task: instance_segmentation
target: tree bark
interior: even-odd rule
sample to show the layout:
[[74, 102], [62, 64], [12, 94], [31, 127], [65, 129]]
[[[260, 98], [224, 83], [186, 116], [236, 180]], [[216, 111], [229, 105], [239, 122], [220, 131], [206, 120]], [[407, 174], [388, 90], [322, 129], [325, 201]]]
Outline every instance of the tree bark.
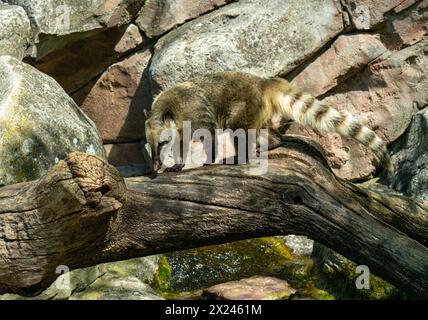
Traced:
[[66, 265], [71, 269], [90, 266], [100, 263], [256, 237], [292, 234], [305, 235], [331, 248], [357, 263], [367, 265], [372, 272], [419, 299], [428, 297], [428, 203], [395, 194], [359, 187], [335, 176], [319, 150], [308, 141], [289, 139], [279, 148], [270, 152], [268, 172], [263, 175], [253, 174], [248, 170], [256, 165], [214, 165], [177, 173], [159, 175], [155, 180], [143, 177], [123, 179], [114, 168], [95, 156], [78, 153], [71, 154], [42, 179], [0, 188], [0, 293], [12, 292], [27, 295], [35, 295], [55, 281], [57, 265]]

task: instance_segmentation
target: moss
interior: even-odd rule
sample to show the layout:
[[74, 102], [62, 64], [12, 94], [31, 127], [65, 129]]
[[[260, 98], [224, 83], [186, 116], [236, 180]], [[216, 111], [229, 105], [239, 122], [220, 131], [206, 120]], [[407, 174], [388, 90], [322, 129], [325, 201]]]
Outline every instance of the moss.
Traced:
[[183, 251], [170, 253], [166, 255], [172, 268], [171, 290], [178, 291], [190, 291], [211, 286], [219, 283], [236, 280], [255, 275], [277, 276], [280, 272], [285, 264], [293, 259], [290, 249], [285, 244], [283, 239], [270, 237], [238, 241], [236, 242], [199, 248]]
[[85, 291], [80, 297], [80, 299], [89, 300], [101, 300], [103, 297], [103, 293], [99, 291]]
[[295, 300], [304, 299], [327, 300], [335, 300], [335, 297], [331, 294], [325, 290], [319, 288], [313, 285], [310, 285], [300, 290], [295, 295], [291, 298]]
[[322, 271], [324, 278], [323, 282], [326, 288], [333, 292], [336, 297], [346, 299], [364, 299], [377, 300], [396, 299], [400, 299], [404, 297], [397, 289], [386, 281], [370, 273], [370, 289], [357, 289], [355, 283], [355, 282], [360, 275], [356, 273], [357, 264], [351, 261], [347, 260], [347, 262], [340, 264], [339, 268], [324, 267]]
[[169, 290], [170, 289], [170, 285], [172, 272], [172, 268], [169, 263], [167, 259], [164, 255], [159, 256], [158, 269], [154, 277], [153, 284], [154, 288], [161, 292], [164, 292]]

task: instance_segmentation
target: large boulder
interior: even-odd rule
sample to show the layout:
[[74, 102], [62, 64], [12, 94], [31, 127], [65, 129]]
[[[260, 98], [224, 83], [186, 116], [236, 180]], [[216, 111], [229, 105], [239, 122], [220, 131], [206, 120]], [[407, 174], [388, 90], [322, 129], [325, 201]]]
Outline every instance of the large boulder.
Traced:
[[[394, 189], [403, 193], [408, 196], [416, 197], [428, 201], [428, 108], [427, 107], [415, 114], [409, 127], [404, 135], [393, 146], [393, 152], [392, 161], [395, 167], [395, 172], [391, 173], [389, 177], [390, 186]], [[428, 106], [428, 101], [426, 102]]]
[[[410, 122], [413, 114], [421, 107], [427, 104], [428, 96], [428, 58], [426, 54], [428, 47], [428, 38], [398, 51], [387, 51], [361, 71], [339, 84], [336, 80], [338, 72], [333, 72], [331, 80], [325, 80], [322, 76], [327, 74], [322, 64], [317, 62], [325, 60], [324, 55], [332, 56], [328, 50], [311, 64], [302, 72], [306, 73], [307, 83], [311, 82], [311, 78], [321, 78], [319, 87], [310, 84], [309, 88], [315, 88], [315, 93], [323, 93], [325, 88], [334, 87], [324, 94], [324, 102], [340, 110], [346, 110], [358, 116], [363, 124], [375, 130], [379, 136], [389, 143], [394, 141], [403, 134]], [[315, 131], [311, 129], [293, 125], [290, 129], [290, 133], [309, 135], [323, 145], [329, 162], [336, 174], [347, 179], [365, 179], [375, 172], [377, 163], [372, 152], [354, 140], [342, 139], [338, 134]], [[331, 71], [341, 64], [341, 59], [331, 59], [330, 65], [336, 66], [328, 69]], [[299, 81], [304, 87], [306, 81]]]
[[[158, 272], [159, 266], [159, 256], [147, 256], [149, 257], [138, 258], [110, 263], [100, 264], [96, 266], [74, 270], [60, 275], [52, 285], [37, 296], [29, 298], [13, 294], [0, 295], [0, 300], [32, 299], [37, 300], [76, 300], [87, 299], [91, 300], [98, 299], [135, 299], [144, 300], [163, 299], [157, 292], [148, 285], [154, 282]], [[64, 270], [57, 270], [62, 272], [66, 270]]]
[[94, 80], [99, 76], [112, 64], [118, 60], [143, 46], [145, 41], [137, 26], [130, 24], [131, 25], [116, 28], [112, 28], [95, 33], [88, 37], [82, 37], [69, 44], [65, 47], [52, 52], [43, 58], [32, 62], [35, 67], [41, 71], [53, 77], [69, 93], [74, 97], [78, 97], [75, 101], [80, 104], [92, 86]]
[[105, 143], [130, 142], [137, 141], [144, 137], [144, 109], [149, 109], [151, 101], [150, 89], [146, 73], [146, 69], [151, 58], [150, 50], [146, 50], [132, 55], [121, 61], [110, 66], [102, 75], [93, 86], [81, 106], [84, 111], [95, 123]]
[[80, 151], [105, 157], [105, 151], [97, 130], [92, 122], [77, 106], [74, 102], [53, 79], [16, 59], [8, 56], [0, 56], [0, 124], [0, 185], [11, 184], [38, 178], [46, 173], [52, 166], [71, 152]]
[[[334, 295], [343, 299], [365, 299], [382, 300], [399, 299], [405, 297], [394, 286], [382, 279], [371, 273], [370, 266], [362, 265], [359, 269], [357, 264], [325, 246], [319, 243], [315, 243], [312, 256], [317, 262], [320, 274], [324, 283]], [[356, 284], [360, 275], [362, 275], [361, 269], [369, 272], [367, 274], [369, 282], [367, 288], [358, 288]]]
[[137, 25], [143, 30], [148, 37], [153, 38], [162, 35], [176, 26], [180, 25], [189, 20], [197, 17], [220, 6], [225, 5], [233, 0], [207, 0], [203, 1], [195, 0], [172, 0], [166, 1], [150, 0], [146, 0], [137, 17], [136, 20]]
[[[399, 13], [394, 15], [387, 20], [384, 35], [385, 41], [391, 48], [396, 49], [408, 45], [412, 45], [418, 42], [428, 35], [428, 0], [423, 0], [410, 7], [406, 7], [407, 10], [403, 10]], [[413, 3], [415, 1], [411, 0], [412, 1], [404, 1], [404, 4], [409, 2]], [[402, 9], [397, 7], [395, 11]]]
[[343, 4], [350, 16], [354, 28], [358, 30], [367, 30], [375, 28], [383, 22], [384, 22], [388, 14], [395, 12], [395, 13], [404, 10], [419, 0], [347, 0], [342, 0]]
[[341, 35], [336, 40], [322, 55], [311, 63], [292, 80], [292, 84], [310, 93], [315, 96], [320, 96], [335, 87], [340, 83], [363, 69], [371, 62], [387, 51], [379, 36], [367, 34], [356, 34], [354, 35]]
[[84, 36], [83, 34], [96, 30], [125, 25], [130, 23], [142, 5], [142, 0], [90, 0], [92, 1], [81, 0], [5, 0], [5, 2], [23, 7], [29, 16], [35, 30], [37, 43], [35, 55], [38, 59], [76, 39]]
[[312, 55], [343, 30], [343, 18], [339, 2], [335, 0], [293, 1], [274, 0], [270, 1], [258, 0], [243, 0], [223, 7], [211, 13], [198, 18], [184, 25], [162, 37], [157, 44], [150, 68], [150, 76], [157, 88], [164, 89], [197, 75], [226, 70], [239, 70], [262, 76], [271, 76], [287, 73]]
[[30, 21], [22, 7], [3, 4], [0, 1], [0, 55], [9, 55], [21, 60], [25, 57], [28, 48], [31, 42], [32, 34], [30, 25]]

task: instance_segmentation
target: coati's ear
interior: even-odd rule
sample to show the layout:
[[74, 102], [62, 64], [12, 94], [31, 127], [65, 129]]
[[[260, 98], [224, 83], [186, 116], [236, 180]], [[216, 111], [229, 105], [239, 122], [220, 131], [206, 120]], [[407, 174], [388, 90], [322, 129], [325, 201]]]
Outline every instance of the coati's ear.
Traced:
[[163, 121], [165, 122], [169, 121], [173, 121], [174, 120], [174, 116], [171, 110], [169, 108], [168, 111], [167, 109], [163, 115]]

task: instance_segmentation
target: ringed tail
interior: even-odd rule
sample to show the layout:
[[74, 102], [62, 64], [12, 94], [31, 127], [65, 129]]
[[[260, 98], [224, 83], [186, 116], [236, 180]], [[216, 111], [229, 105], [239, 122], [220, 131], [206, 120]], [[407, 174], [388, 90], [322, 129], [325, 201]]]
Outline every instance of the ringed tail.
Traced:
[[375, 132], [367, 127], [360, 124], [357, 118], [348, 112], [344, 111], [339, 111], [318, 100], [310, 94], [297, 90], [287, 83], [287, 88], [276, 95], [276, 103], [284, 117], [285, 117], [305, 126], [309, 126], [316, 129], [339, 133], [342, 137], [351, 138], [356, 140], [372, 150], [378, 159], [382, 167], [389, 171], [393, 170], [386, 144]]

